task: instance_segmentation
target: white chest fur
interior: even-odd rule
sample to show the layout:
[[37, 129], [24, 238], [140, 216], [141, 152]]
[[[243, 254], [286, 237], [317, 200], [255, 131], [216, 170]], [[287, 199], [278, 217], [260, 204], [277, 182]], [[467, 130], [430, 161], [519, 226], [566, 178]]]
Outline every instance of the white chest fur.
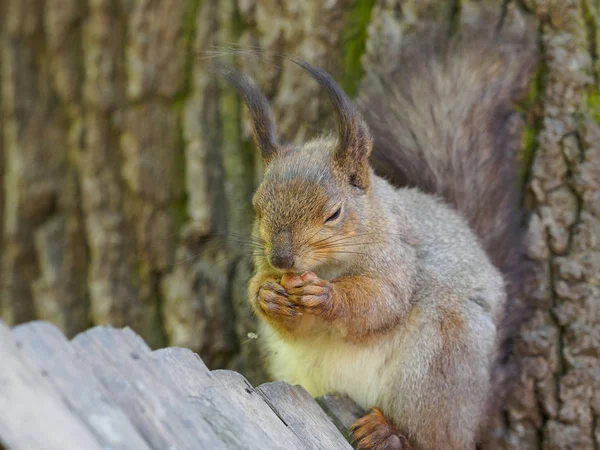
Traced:
[[343, 342], [339, 339], [326, 336], [297, 342], [282, 341], [275, 332], [265, 325], [262, 335], [268, 341], [269, 353], [269, 366], [273, 376], [277, 379], [283, 380], [293, 385], [298, 384], [304, 387], [313, 396], [319, 396], [331, 393], [347, 394], [365, 409], [379, 404], [379, 397], [383, 391], [382, 384], [389, 382], [387, 370], [384, 363], [393, 346], [391, 341], [388, 346], [379, 342], [376, 348], [366, 345], [356, 345]]

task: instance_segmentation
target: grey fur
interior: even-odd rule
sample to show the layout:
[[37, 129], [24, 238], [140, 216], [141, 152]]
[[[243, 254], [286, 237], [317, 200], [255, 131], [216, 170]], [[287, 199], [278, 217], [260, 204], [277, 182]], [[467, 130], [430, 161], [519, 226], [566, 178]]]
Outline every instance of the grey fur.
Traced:
[[[519, 36], [519, 48], [512, 36], [506, 42], [486, 30], [469, 31], [474, 34], [444, 44], [432, 36], [419, 36], [414, 42], [427, 42], [395, 57], [389, 67], [370, 68], [361, 93], [361, 108], [375, 140], [372, 162], [378, 172], [398, 185], [417, 186], [397, 188], [373, 172], [363, 160], [364, 168], [338, 163], [339, 138], [324, 138], [279, 153], [269, 164], [253, 202], [259, 216], [253, 232], [265, 243], [267, 256], [274, 246], [274, 237], [285, 231], [287, 244], [294, 257], [294, 272], [312, 271], [330, 284], [331, 300], [337, 302], [336, 314], [300, 309], [282, 287], [282, 273], [270, 266], [265, 256], [256, 258], [256, 274], [249, 286], [250, 301], [264, 320], [261, 339], [268, 350], [268, 362], [274, 377], [305, 386], [314, 396], [336, 391], [350, 396], [365, 408], [379, 406], [416, 449], [467, 449], [475, 446], [496, 392], [499, 349], [505, 339], [507, 292], [515, 295], [518, 282], [510, 265], [522, 261], [522, 236], [513, 159], [515, 133], [508, 125], [512, 101], [524, 86], [532, 63], [531, 42]], [[336, 238], [345, 240], [345, 252], [338, 245], [329, 249], [335, 257], [325, 260], [315, 258], [319, 243]], [[347, 155], [370, 155], [372, 143], [368, 132]], [[341, 203], [344, 212], [334, 225], [324, 226], [322, 221]], [[364, 186], [353, 186], [348, 173], [362, 169], [366, 175]], [[348, 130], [365, 130], [362, 118], [356, 114]]]
[[375, 143], [371, 161], [377, 172], [397, 186], [414, 186], [427, 193], [440, 196], [464, 216], [481, 241], [491, 260], [504, 274], [508, 295], [508, 303], [501, 328], [500, 351], [494, 370], [495, 404], [491, 405], [491, 412], [497, 409], [510, 382], [519, 375], [518, 361], [511, 357], [514, 338], [521, 323], [529, 317], [532, 309], [522, 298], [524, 285], [531, 268], [526, 256], [525, 229], [527, 218], [521, 207], [515, 158], [520, 142], [520, 124], [514, 106], [516, 100], [522, 97], [528, 87], [537, 63], [537, 41], [533, 30], [507, 26], [498, 30], [498, 15], [483, 13], [474, 26], [465, 25], [453, 39], [448, 40], [446, 30], [441, 30], [432, 23], [428, 30], [408, 39], [394, 58], [381, 59], [380, 64], [368, 68], [368, 74], [362, 82], [360, 94], [360, 108], [375, 137]]

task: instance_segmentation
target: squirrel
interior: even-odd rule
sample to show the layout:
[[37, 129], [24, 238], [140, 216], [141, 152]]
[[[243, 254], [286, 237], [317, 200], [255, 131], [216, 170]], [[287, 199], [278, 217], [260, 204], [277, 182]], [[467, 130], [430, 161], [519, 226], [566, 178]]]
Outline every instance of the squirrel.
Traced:
[[261, 337], [267, 349], [267, 365], [274, 378], [305, 387], [313, 397], [333, 393], [346, 394], [369, 412], [352, 425], [352, 436], [360, 449], [472, 449], [484, 440], [484, 430], [500, 392], [502, 365], [510, 350], [504, 350], [517, 322], [509, 317], [521, 289], [525, 257], [524, 211], [520, 204], [515, 156], [519, 128], [513, 124], [513, 103], [525, 93], [536, 63], [534, 40], [529, 35], [503, 34], [483, 21], [480, 25], [457, 31], [450, 39], [442, 32], [421, 32], [405, 41], [403, 48], [376, 67], [368, 67], [355, 105], [327, 72], [298, 58], [289, 58], [316, 80], [330, 98], [338, 132], [299, 145], [279, 142], [272, 107], [252, 79], [231, 68], [224, 76], [242, 94], [250, 113], [254, 139], [265, 164], [264, 178], [252, 198], [256, 216], [252, 234], [265, 250], [255, 257], [255, 274], [249, 282], [248, 295], [253, 309], [261, 319]]

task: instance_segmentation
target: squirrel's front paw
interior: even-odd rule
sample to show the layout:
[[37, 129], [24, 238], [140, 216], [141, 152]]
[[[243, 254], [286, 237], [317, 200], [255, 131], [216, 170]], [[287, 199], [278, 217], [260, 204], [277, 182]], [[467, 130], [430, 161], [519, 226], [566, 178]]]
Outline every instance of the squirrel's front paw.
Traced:
[[320, 279], [313, 272], [307, 272], [301, 275], [284, 275], [281, 281], [281, 285], [285, 290], [288, 296], [289, 301], [296, 305], [299, 310], [304, 313], [323, 316], [326, 318], [332, 317], [333, 307], [333, 285], [328, 281]]
[[382, 411], [378, 408], [373, 408], [370, 412], [358, 420], [351, 426], [352, 440], [357, 444], [356, 448], [364, 450], [410, 450], [411, 448], [406, 438], [398, 432], [392, 423], [386, 419]]
[[289, 300], [286, 290], [279, 284], [273, 281], [265, 281], [258, 289], [257, 298], [257, 303], [263, 313], [267, 316], [275, 318], [290, 318], [300, 314], [295, 304]]

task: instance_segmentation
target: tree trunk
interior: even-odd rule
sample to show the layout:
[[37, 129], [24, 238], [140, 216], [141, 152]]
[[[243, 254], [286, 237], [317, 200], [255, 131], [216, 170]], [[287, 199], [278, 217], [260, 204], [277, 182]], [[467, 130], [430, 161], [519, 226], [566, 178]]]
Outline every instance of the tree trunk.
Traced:
[[[330, 0], [326, 2], [283, 0], [0, 0], [0, 151], [1, 319], [13, 324], [35, 319], [51, 320], [70, 336], [95, 324], [129, 325], [154, 346], [173, 345], [193, 348], [210, 366], [241, 370], [254, 384], [265, 380], [257, 344], [256, 321], [246, 300], [245, 286], [252, 269], [249, 255], [239, 243], [248, 238], [252, 216], [250, 197], [261, 175], [261, 163], [251, 144], [246, 113], [237, 95], [213, 74], [210, 50], [245, 67], [259, 82], [273, 102], [280, 131], [286, 139], [304, 139], [328, 128], [328, 104], [320, 89], [292, 64], [276, 64], [269, 55], [279, 52], [298, 55], [332, 72], [351, 96], [356, 93], [364, 64], [375, 64], [386, 50], [402, 44], [403, 36], [432, 23], [466, 26], [484, 6], [498, 9], [499, 26], [529, 26], [539, 32], [540, 63], [522, 114], [526, 124], [522, 156], [525, 205], [532, 211], [529, 254], [538, 264], [529, 299], [537, 311], [523, 331], [518, 349], [526, 370], [498, 425], [496, 448], [595, 449], [600, 448], [600, 230], [600, 87], [598, 57], [600, 4], [597, 0]], [[227, 55], [227, 47], [239, 45], [267, 50], [262, 58]]]

